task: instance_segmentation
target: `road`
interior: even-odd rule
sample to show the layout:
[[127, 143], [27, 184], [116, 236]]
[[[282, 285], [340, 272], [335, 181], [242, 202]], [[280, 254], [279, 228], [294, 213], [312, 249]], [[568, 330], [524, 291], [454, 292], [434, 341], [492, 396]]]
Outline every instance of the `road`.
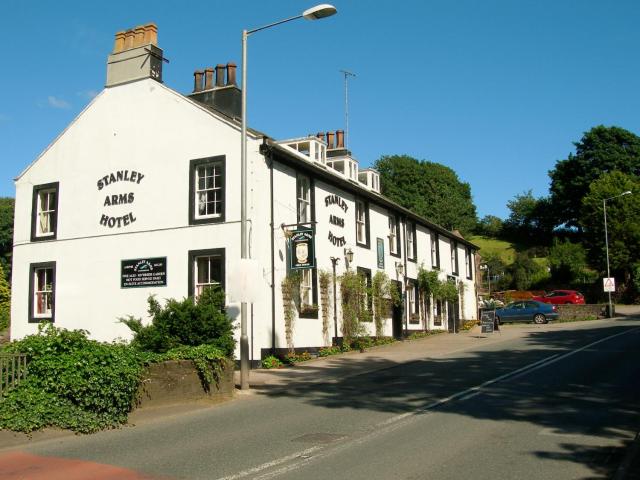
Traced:
[[[328, 479], [484, 479], [507, 478], [546, 479], [609, 478], [622, 460], [624, 449], [640, 427], [640, 384], [637, 380], [640, 345], [640, 322], [632, 319], [588, 322], [537, 327], [506, 326], [503, 339], [497, 333], [490, 340], [475, 336], [459, 337], [471, 346], [436, 355], [431, 354], [441, 339], [428, 339], [417, 344], [424, 352], [410, 361], [396, 362], [370, 357], [368, 363], [379, 361], [380, 370], [346, 377], [319, 371], [300, 380], [258, 387], [231, 403], [94, 435], [67, 437], [36, 443], [0, 453], [0, 476], [4, 479], [32, 478], [153, 479]], [[32, 476], [20, 476], [30, 464]], [[46, 468], [46, 476], [38, 477], [38, 467]]]

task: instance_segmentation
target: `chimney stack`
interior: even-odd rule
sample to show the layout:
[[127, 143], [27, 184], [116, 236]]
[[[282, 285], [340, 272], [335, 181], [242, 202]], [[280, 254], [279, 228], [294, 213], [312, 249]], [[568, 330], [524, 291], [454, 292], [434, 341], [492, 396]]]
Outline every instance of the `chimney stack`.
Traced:
[[225, 72], [226, 68], [225, 65], [221, 64], [217, 64], [216, 67], [216, 79], [215, 86], [218, 87], [223, 87], [225, 84]]
[[194, 87], [193, 92], [198, 92], [202, 91], [203, 87], [203, 78], [204, 72], [201, 70], [198, 70], [194, 71]]
[[333, 149], [335, 148], [334, 141], [334, 132], [327, 132], [326, 136], [327, 140], [327, 148], [329, 149]]
[[336, 148], [344, 148], [344, 131], [342, 130], [337, 130], [336, 133], [336, 140], [337, 144]]
[[236, 71], [237, 67], [235, 63], [231, 62], [227, 62], [227, 79], [226, 86], [233, 85], [233, 86], [237, 85], [236, 78]]
[[118, 31], [115, 35], [113, 52], [109, 55], [107, 65], [107, 78], [106, 87], [143, 79], [150, 78], [162, 82], [162, 70], [163, 54], [161, 49], [157, 47], [157, 27], [153, 22], [124, 31]]
[[316, 135], [317, 138], [321, 140], [324, 140], [325, 138], [325, 133], [323, 132], [318, 132]]
[[213, 78], [214, 74], [214, 70], [213, 67], [207, 67], [205, 70], [205, 84], [204, 88], [205, 90], [209, 90], [213, 88], [213, 84], [214, 82]]

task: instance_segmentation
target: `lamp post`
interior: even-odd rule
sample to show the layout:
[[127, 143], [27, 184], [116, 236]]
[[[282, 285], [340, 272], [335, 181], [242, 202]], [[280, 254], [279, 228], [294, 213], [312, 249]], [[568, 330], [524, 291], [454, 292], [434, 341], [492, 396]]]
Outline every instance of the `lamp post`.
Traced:
[[330, 259], [332, 263], [333, 277], [333, 306], [334, 328], [334, 336], [336, 343], [338, 338], [337, 319], [337, 283], [336, 270], [336, 266], [339, 261], [339, 258], [331, 256]]
[[485, 270], [487, 271], [488, 291], [488, 295], [490, 299], [491, 297], [490, 270], [490, 269], [488, 264], [482, 264], [481, 266], [480, 264], [480, 269], [484, 271]]
[[[305, 10], [302, 14], [275, 22], [255, 29], [242, 31], [242, 83], [241, 106], [241, 259], [249, 258], [248, 232], [247, 225], [247, 193], [248, 189], [247, 170], [247, 158], [246, 154], [247, 144], [247, 40], [249, 35], [275, 26], [301, 18], [305, 18], [309, 20], [317, 20], [333, 15], [338, 12], [332, 5], [321, 4]], [[247, 331], [247, 302], [242, 301], [241, 306], [241, 330], [240, 345], [241, 367], [241, 389], [249, 389], [249, 349]]]
[[[607, 265], [607, 278], [611, 278], [610, 274], [609, 249], [608, 242], [607, 217], [606, 210], [606, 202], [613, 199], [628, 195], [632, 193], [631, 191], [626, 191], [618, 195], [603, 199], [604, 224], [605, 230], [606, 259]], [[608, 291], [608, 298], [609, 308], [608, 315], [610, 319], [613, 315], [611, 294], [611, 291]]]

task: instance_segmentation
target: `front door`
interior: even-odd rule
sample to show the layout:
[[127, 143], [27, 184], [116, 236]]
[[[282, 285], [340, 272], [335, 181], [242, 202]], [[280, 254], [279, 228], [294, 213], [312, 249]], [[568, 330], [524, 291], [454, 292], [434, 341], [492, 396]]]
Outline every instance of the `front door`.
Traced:
[[[404, 302], [401, 301], [399, 305], [393, 305], [392, 312], [392, 333], [394, 338], [398, 339], [402, 339], [403, 329], [403, 308]], [[394, 281], [395, 285], [399, 292], [402, 292], [400, 282]]]

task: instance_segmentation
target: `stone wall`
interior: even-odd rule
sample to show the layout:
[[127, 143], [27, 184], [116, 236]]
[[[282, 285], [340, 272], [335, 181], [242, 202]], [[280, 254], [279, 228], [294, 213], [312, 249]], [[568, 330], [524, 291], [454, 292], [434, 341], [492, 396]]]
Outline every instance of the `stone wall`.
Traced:
[[592, 304], [578, 305], [568, 304], [566, 305], [558, 305], [559, 319], [562, 320], [575, 320], [599, 318], [604, 318], [606, 305], [602, 304]]
[[169, 361], [150, 365], [144, 373], [139, 392], [139, 399], [138, 408], [151, 407], [175, 404], [198, 400], [222, 401], [232, 397], [235, 389], [234, 376], [234, 363], [230, 360], [224, 368], [219, 382], [211, 384], [208, 393], [204, 388], [197, 371], [191, 360], [179, 360], [177, 361]]

